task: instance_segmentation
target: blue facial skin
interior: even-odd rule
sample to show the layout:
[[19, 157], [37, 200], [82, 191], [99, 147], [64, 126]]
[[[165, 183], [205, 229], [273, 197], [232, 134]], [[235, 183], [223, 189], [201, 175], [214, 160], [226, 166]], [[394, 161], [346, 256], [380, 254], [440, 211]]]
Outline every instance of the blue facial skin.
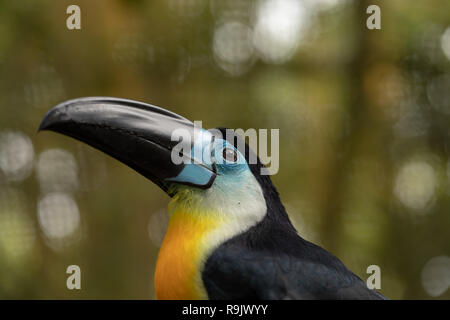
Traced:
[[[219, 139], [214, 142], [212, 153], [217, 172], [220, 175], [228, 175], [226, 174], [234, 175], [245, 170], [249, 170], [247, 163], [244, 156], [232, 145], [226, 140]], [[234, 152], [236, 156], [236, 161], [232, 158], [228, 159], [224, 158], [224, 150], [226, 150], [231, 154]]]
[[[212, 135], [207, 131], [203, 130], [201, 135], [198, 137], [193, 146], [190, 157], [196, 163], [188, 163], [180, 173], [175, 177], [165, 180], [169, 182], [173, 182], [195, 186], [202, 187], [208, 186], [211, 179], [214, 179], [214, 168], [217, 174], [216, 178], [224, 183], [229, 179], [233, 179], [233, 183], [244, 171], [250, 171], [244, 156], [226, 140], [220, 139], [216, 139], [212, 140]], [[224, 149], [229, 157], [229, 159], [224, 158]], [[212, 145], [210, 141], [214, 141]]]
[[[215, 162], [215, 167], [217, 172], [217, 176], [214, 182], [214, 189], [220, 191], [230, 204], [233, 199], [241, 198], [241, 192], [248, 192], [249, 182], [253, 180], [253, 174], [252, 174], [244, 156], [226, 140], [218, 139], [220, 140], [215, 141], [213, 149], [213, 154]], [[227, 150], [229, 154], [235, 152], [236, 158], [235, 162], [233, 158], [229, 160], [224, 157], [224, 150]]]

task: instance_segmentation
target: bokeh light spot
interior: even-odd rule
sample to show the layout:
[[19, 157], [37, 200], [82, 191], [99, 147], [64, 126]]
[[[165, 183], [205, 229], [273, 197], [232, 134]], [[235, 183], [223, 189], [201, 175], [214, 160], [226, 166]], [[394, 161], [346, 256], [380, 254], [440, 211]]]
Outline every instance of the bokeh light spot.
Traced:
[[33, 167], [34, 155], [34, 149], [31, 140], [24, 134], [20, 132], [10, 131], [6, 131], [1, 133], [0, 134], [0, 169], [8, 180], [15, 181], [21, 181], [28, 177], [31, 173]]
[[429, 163], [422, 161], [413, 161], [404, 165], [398, 172], [395, 183], [394, 192], [396, 196], [406, 207], [419, 211], [424, 209], [430, 203], [433, 198], [437, 184], [437, 181], [434, 169]]
[[234, 75], [240, 75], [249, 69], [252, 63], [253, 52], [252, 39], [252, 30], [247, 26], [239, 22], [226, 22], [216, 28], [213, 41], [213, 50], [215, 59], [218, 65], [229, 74]]
[[447, 291], [450, 285], [450, 257], [446, 256], [438, 256], [430, 259], [425, 265], [422, 271], [421, 275], [421, 279], [423, 287], [429, 296], [436, 297], [441, 295]]
[[281, 63], [285, 62], [291, 58], [310, 25], [310, 18], [302, 1], [292, 0], [266, 0], [261, 2], [257, 12], [254, 35], [254, 44], [261, 58], [265, 61], [271, 63]]
[[446, 28], [441, 37], [441, 47], [446, 57], [450, 60], [450, 26]]
[[39, 224], [46, 237], [51, 241], [59, 242], [65, 238], [72, 235], [78, 228], [80, 223], [80, 219], [79, 210], [76, 202], [70, 195], [62, 193], [51, 193], [39, 200], [38, 207], [38, 218]]
[[37, 164], [37, 174], [41, 190], [44, 193], [58, 191], [67, 191], [65, 192], [73, 191], [78, 188], [78, 169], [76, 161], [72, 154], [62, 149], [49, 149], [40, 154]]

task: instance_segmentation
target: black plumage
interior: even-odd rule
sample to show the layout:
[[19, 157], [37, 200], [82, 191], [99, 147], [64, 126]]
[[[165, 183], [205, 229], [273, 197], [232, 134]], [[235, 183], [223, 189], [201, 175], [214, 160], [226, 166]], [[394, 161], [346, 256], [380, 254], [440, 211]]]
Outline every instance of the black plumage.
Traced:
[[[290, 221], [276, 189], [268, 175], [261, 175], [260, 170], [263, 166], [258, 157], [257, 164], [249, 164], [251, 171], [261, 186], [267, 206], [267, 213], [263, 220], [245, 232], [221, 244], [208, 258], [203, 269], [202, 277], [209, 299], [386, 299], [376, 291], [368, 289], [364, 281], [352, 272], [336, 257], [322, 248], [304, 239], [299, 235]], [[250, 150], [247, 144], [238, 143], [239, 136], [234, 135], [233, 140], [228, 139], [236, 148], [245, 144], [245, 150], [239, 150], [245, 155], [248, 163]], [[225, 137], [225, 129], [221, 128], [221, 131]]]

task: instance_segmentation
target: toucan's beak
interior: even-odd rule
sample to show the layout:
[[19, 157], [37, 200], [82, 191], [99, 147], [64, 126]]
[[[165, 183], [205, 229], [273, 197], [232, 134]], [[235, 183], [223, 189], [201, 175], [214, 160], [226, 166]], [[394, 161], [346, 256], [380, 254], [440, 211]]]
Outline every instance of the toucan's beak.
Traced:
[[[194, 136], [194, 130], [197, 130], [192, 122], [176, 114], [161, 108], [140, 102], [122, 99], [105, 97], [90, 97], [67, 101], [56, 106], [47, 113], [40, 124], [38, 131], [47, 130], [58, 132], [84, 142], [100, 150], [124, 163], [155, 183], [167, 192], [171, 183], [177, 183], [186, 184], [202, 188], [207, 188], [211, 186], [216, 176], [214, 165], [210, 161], [202, 162], [183, 151], [183, 156], [188, 160], [181, 163], [174, 162], [172, 151], [179, 141], [173, 139], [173, 132], [178, 129], [182, 129]], [[198, 147], [209, 153], [212, 143], [212, 136], [205, 134], [201, 141], [192, 141], [192, 148], [196, 142]]]

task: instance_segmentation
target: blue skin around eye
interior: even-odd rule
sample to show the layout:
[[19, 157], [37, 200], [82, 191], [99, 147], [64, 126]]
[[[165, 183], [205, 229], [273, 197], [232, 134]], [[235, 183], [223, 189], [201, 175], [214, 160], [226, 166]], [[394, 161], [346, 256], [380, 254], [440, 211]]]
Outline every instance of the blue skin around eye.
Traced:
[[[215, 166], [218, 174], [214, 182], [214, 186], [221, 192], [223, 197], [228, 197], [230, 201], [234, 201], [242, 196], [242, 192], [246, 192], [248, 190], [243, 188], [243, 186], [248, 186], [249, 181], [253, 176], [247, 163], [244, 156], [239, 151], [226, 141], [220, 140], [214, 144], [213, 151], [215, 159]], [[232, 149], [236, 152], [238, 157], [236, 162], [228, 162], [222, 158], [224, 148], [228, 148]]]
[[[222, 179], [229, 177], [235, 179], [239, 176], [239, 173], [249, 169], [244, 157], [241, 153], [225, 140], [219, 139], [215, 140], [211, 152], [210, 136], [204, 135], [195, 142], [191, 152], [191, 157], [205, 166], [212, 169], [210, 156], [214, 158], [215, 165], [218, 175], [223, 177], [219, 180], [225, 183], [228, 179]], [[183, 183], [187, 183], [200, 186], [204, 186], [208, 184], [213, 174], [213, 172], [200, 165], [194, 164], [186, 164], [182, 171], [175, 177], [167, 179], [167, 181]], [[222, 155], [224, 148], [234, 149], [238, 156], [237, 161], [233, 163], [225, 160]], [[203, 158], [208, 157], [208, 159], [199, 159], [199, 153]]]
[[[244, 156], [235, 148], [229, 143], [225, 140], [219, 139], [215, 141], [213, 148], [213, 153], [215, 160], [215, 165], [218, 173], [221, 174], [238, 174], [238, 173], [249, 169]], [[234, 150], [237, 154], [237, 162], [232, 162], [228, 161], [223, 158], [223, 149], [228, 148]]]

